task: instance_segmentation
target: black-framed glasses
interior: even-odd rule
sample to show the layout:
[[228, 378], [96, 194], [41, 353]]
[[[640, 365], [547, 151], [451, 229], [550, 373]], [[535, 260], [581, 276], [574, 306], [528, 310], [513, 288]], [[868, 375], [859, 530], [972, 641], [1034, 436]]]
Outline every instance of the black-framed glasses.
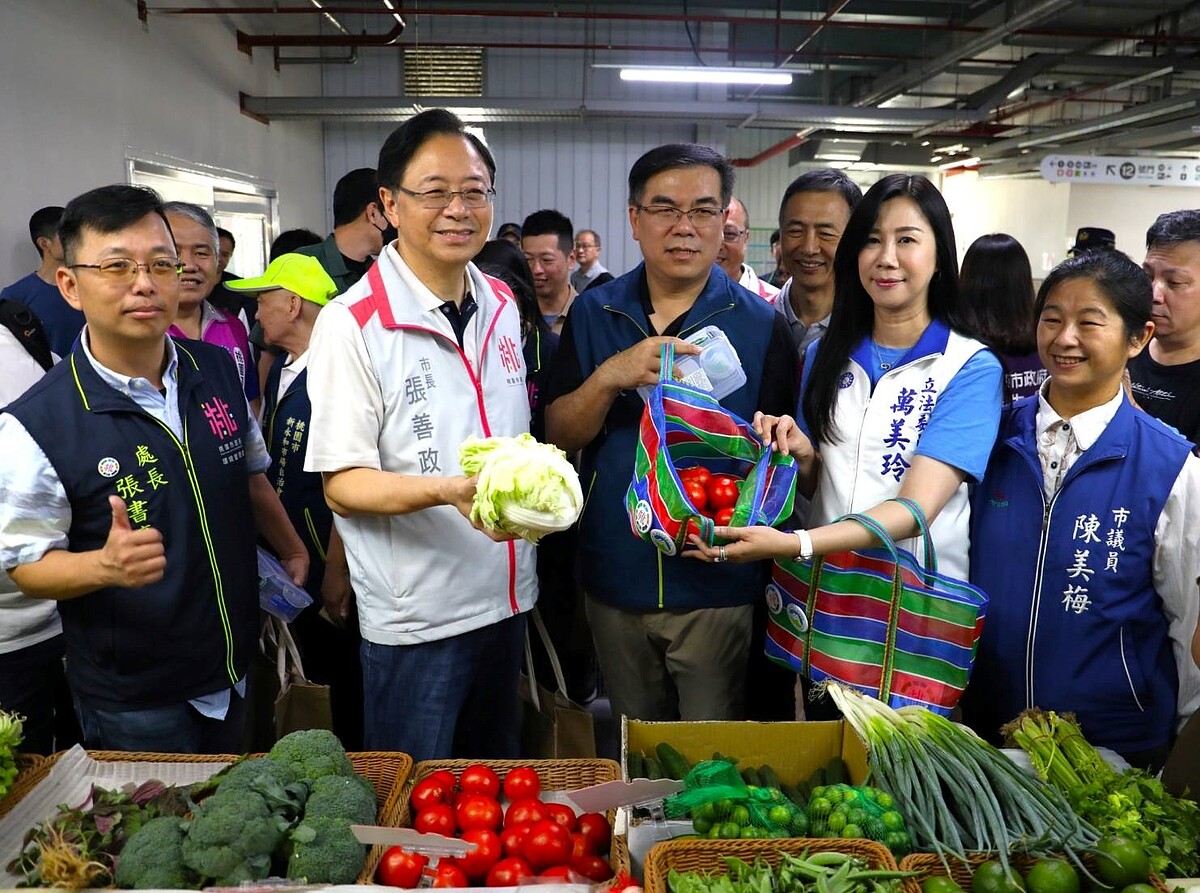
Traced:
[[80, 263], [67, 265], [69, 269], [95, 269], [104, 277], [115, 282], [130, 282], [136, 279], [138, 272], [144, 269], [152, 279], [166, 281], [173, 277], [177, 278], [182, 272], [184, 265], [180, 258], [160, 257], [141, 264], [129, 258], [110, 258], [100, 262], [91, 264]]
[[675, 226], [685, 214], [693, 226], [697, 228], [711, 227], [719, 222], [725, 213], [725, 209], [709, 206], [702, 206], [686, 210], [670, 205], [636, 205], [638, 212], [647, 214], [654, 221], [664, 226]]
[[495, 188], [468, 188], [455, 191], [440, 189], [436, 189], [419, 192], [407, 189], [402, 186], [397, 186], [397, 190], [416, 200], [424, 208], [432, 210], [439, 210], [448, 207], [456, 196], [460, 199], [465, 208], [472, 209], [477, 209], [485, 207], [493, 201], [496, 194]]
[[723, 229], [722, 238], [724, 243], [734, 243], [747, 234], [750, 230], [746, 229], [742, 229], [732, 226], [728, 226]]

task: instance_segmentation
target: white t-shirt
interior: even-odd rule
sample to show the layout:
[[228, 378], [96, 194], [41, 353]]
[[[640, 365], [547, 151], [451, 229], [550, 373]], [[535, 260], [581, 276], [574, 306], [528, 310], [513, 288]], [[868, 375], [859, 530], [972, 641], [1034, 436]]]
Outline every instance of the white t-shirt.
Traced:
[[[29, 598], [21, 594], [7, 573], [0, 569], [0, 653], [9, 653], [42, 642], [60, 634], [62, 630], [56, 604], [53, 600]], [[4, 326], [0, 327], [0, 407], [6, 406], [22, 394], [45, 374], [41, 365], [30, 356], [16, 336]]]

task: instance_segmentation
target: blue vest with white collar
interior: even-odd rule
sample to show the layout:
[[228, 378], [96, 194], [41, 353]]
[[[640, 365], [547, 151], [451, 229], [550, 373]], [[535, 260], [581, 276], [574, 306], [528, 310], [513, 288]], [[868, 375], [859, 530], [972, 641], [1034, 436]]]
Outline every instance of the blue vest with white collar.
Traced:
[[225, 349], [191, 340], [177, 341], [179, 402], [184, 428], [183, 439], [100, 378], [77, 341], [75, 350], [6, 410], [17, 418], [45, 453], [61, 482], [72, 509], [67, 549], [82, 552], [103, 548], [111, 527], [110, 494], [124, 499], [133, 528], [152, 527], [161, 532], [167, 556], [163, 580], [137, 589], [108, 587], [59, 603], [68, 654], [68, 678], [74, 692], [94, 706], [117, 711], [150, 708], [178, 703], [227, 688], [246, 675], [257, 637], [258, 612], [254, 522], [249, 495], [244, 438], [249, 425], [246, 402], [237, 370]]

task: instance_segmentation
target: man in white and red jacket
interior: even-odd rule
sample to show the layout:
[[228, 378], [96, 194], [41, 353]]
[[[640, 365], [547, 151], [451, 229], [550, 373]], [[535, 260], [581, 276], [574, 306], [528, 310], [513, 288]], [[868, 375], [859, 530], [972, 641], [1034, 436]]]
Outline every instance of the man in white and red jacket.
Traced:
[[731, 197], [727, 218], [723, 225], [722, 242], [717, 257], [717, 263], [732, 280], [773, 305], [781, 289], [759, 278], [751, 266], [745, 263], [750, 231], [748, 213], [743, 203], [735, 197]]
[[409, 119], [386, 139], [377, 163], [382, 204], [398, 235], [363, 278], [327, 306], [317, 319], [310, 345], [308, 386], [313, 410], [305, 470], [323, 473], [325, 494], [344, 542], [360, 620], [364, 690], [364, 745], [367, 750], [404, 751], [418, 760], [463, 756], [517, 758], [519, 739], [517, 684], [526, 616], [538, 596], [533, 548], [476, 528], [469, 519], [476, 481], [462, 474], [457, 451], [467, 436], [517, 435], [530, 429], [518, 307], [510, 291], [469, 262], [485, 243], [492, 224], [495, 164], [489, 151], [452, 113], [436, 108]]

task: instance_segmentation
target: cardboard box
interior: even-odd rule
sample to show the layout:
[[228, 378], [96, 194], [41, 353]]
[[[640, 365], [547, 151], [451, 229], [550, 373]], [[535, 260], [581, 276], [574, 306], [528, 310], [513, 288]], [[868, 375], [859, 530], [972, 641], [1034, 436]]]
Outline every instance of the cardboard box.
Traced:
[[768, 763], [785, 783], [792, 784], [809, 778], [816, 769], [827, 765], [833, 757], [841, 757], [847, 765], [851, 783], [861, 784], [869, 774], [866, 752], [861, 740], [850, 725], [843, 720], [828, 722], [648, 722], [624, 718], [622, 725], [622, 771], [626, 772], [627, 756], [630, 751], [653, 755], [658, 742], [668, 742], [692, 763], [711, 758], [714, 752], [739, 759], [738, 765], [757, 767]]

